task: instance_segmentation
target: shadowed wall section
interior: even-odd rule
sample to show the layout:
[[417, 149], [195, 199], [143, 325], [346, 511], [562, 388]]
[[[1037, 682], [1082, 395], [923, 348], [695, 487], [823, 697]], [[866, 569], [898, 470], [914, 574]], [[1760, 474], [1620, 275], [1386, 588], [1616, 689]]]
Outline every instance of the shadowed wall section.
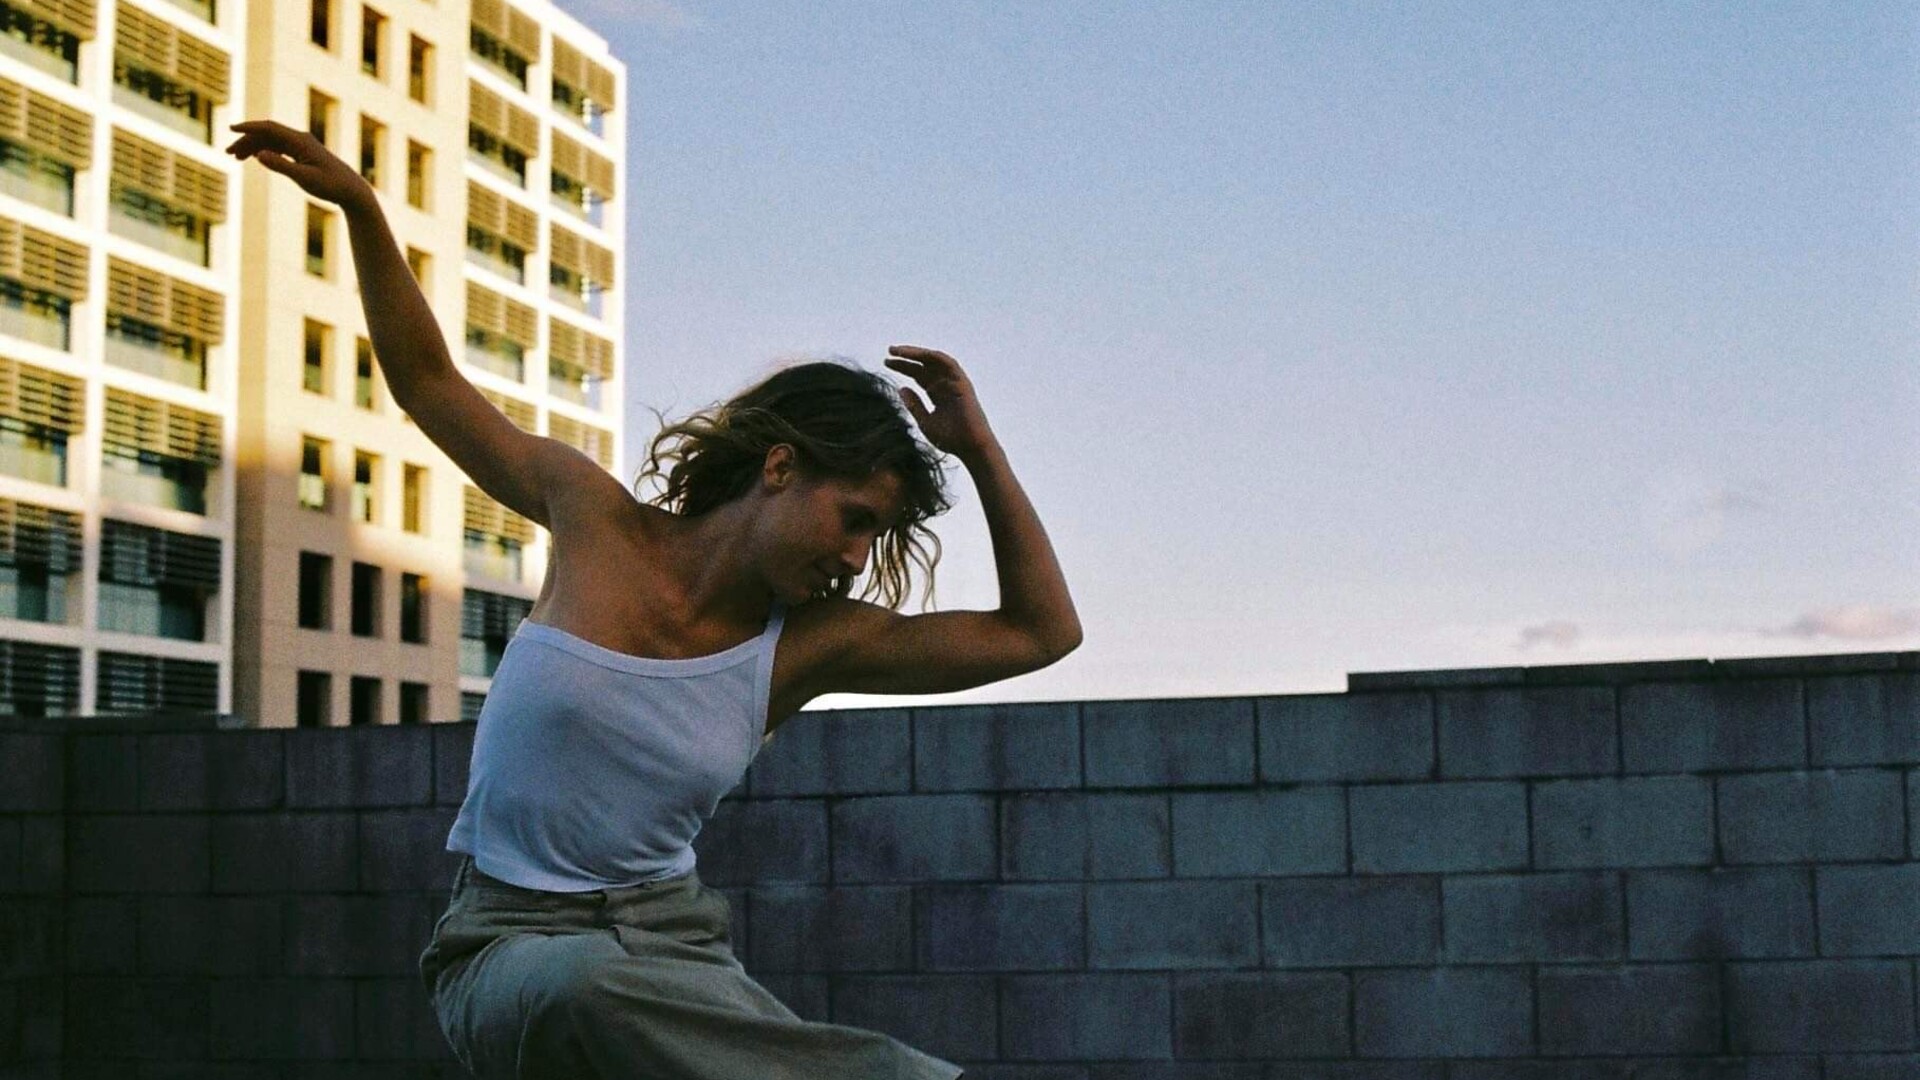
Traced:
[[[1920, 653], [1353, 674], [1343, 694], [806, 712], [783, 727], [696, 842], [701, 876], [734, 903], [734, 948], [747, 968], [803, 1016], [882, 1030], [967, 1067], [970, 1080], [1626, 1080], [1630, 1077], [1882, 1080], [1920, 1075], [1920, 851], [1911, 822], [1920, 797]], [[465, 788], [474, 724], [256, 730], [243, 717], [169, 716], [0, 721], [0, 1078], [460, 1078], [413, 968], [446, 901], [456, 858], [442, 848]]]

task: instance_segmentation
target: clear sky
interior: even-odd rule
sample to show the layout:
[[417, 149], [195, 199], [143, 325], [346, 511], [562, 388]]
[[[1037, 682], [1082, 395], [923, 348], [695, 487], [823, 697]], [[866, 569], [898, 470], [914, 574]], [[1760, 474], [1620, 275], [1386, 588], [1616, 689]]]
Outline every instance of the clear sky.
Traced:
[[[629, 65], [627, 459], [630, 483], [658, 423], [719, 401], [791, 359], [844, 355], [877, 372], [890, 343], [930, 345], [959, 358], [1053, 541], [1086, 631], [1082, 648], [1051, 669], [955, 695], [821, 697], [811, 708], [1342, 691], [1348, 671], [1916, 650], [1920, 640], [1920, 9], [1909, 3], [1679, 5], [1436, 3], [710, 3], [699, 0], [561, 0]], [[992, 609], [999, 600], [989, 533], [972, 482], [954, 462], [935, 606]]]

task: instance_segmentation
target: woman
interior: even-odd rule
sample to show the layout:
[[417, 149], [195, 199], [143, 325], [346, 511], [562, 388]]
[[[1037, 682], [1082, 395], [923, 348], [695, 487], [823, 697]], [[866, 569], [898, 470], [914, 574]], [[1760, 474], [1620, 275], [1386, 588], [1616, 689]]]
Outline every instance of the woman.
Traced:
[[[483, 491], [549, 529], [551, 558], [539, 600], [508, 643], [477, 725], [468, 790], [446, 845], [460, 856], [450, 902], [418, 964], [443, 1030], [463, 1064], [480, 1077], [875, 1078], [953, 1079], [961, 1069], [878, 1032], [802, 1019], [749, 977], [731, 951], [729, 901], [699, 881], [690, 842], [777, 727], [812, 698], [828, 693], [940, 693], [981, 685], [1049, 666], [1081, 643], [1078, 619], [1045, 532], [1010, 469], [958, 362], [938, 350], [896, 345], [885, 364], [918, 382], [928, 400], [875, 374], [832, 362], [789, 366], [712, 410], [660, 431], [641, 477], [658, 473], [663, 440], [678, 438], [661, 506], [641, 502], [577, 450], [515, 428], [460, 375], [367, 182], [310, 135], [271, 121], [243, 121], [229, 153], [258, 161], [344, 211], [374, 353], [397, 404]], [[982, 498], [999, 567], [1000, 609], [900, 615], [912, 532], [948, 507], [936, 454], [914, 438], [900, 403], [934, 447], [964, 462]], [[847, 595], [878, 549], [865, 592], [885, 605]]]

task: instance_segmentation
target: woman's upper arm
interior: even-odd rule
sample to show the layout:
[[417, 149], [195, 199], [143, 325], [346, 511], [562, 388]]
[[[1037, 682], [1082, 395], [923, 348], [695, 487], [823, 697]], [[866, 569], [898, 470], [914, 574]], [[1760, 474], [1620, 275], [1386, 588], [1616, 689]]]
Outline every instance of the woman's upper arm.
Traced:
[[426, 436], [483, 491], [508, 508], [552, 531], [556, 518], [566, 518], [596, 505], [606, 506], [613, 495], [630, 498], [621, 484], [573, 446], [521, 429], [498, 410], [457, 370], [449, 369], [421, 381], [402, 407]]

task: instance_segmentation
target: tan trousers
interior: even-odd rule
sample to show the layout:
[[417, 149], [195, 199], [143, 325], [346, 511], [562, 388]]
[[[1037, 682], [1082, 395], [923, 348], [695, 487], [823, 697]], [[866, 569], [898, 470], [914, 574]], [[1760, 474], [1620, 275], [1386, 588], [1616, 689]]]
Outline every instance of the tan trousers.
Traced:
[[463, 855], [448, 905], [418, 963], [444, 1033], [462, 1064], [480, 1080], [955, 1080], [963, 1069], [878, 1032], [802, 1019], [747, 974], [730, 950], [730, 905], [723, 894], [700, 883], [696, 873], [665, 881], [572, 894], [524, 889], [485, 875]]

